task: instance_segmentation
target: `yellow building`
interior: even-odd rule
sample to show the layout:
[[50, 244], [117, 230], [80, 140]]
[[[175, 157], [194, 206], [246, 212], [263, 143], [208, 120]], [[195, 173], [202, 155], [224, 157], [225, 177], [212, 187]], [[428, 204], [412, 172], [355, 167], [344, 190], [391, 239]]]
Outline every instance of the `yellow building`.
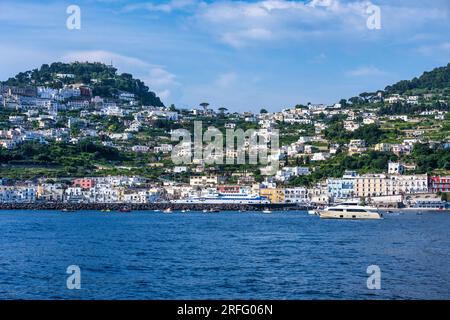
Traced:
[[355, 193], [358, 197], [364, 197], [383, 196], [388, 194], [388, 180], [385, 175], [363, 175], [365, 176], [355, 177], [354, 189]]
[[380, 144], [376, 144], [374, 148], [375, 151], [385, 152], [389, 152], [392, 146], [391, 144], [385, 143], [378, 143]]
[[265, 189], [260, 189], [260, 196], [262, 196], [267, 197], [270, 202], [273, 203], [284, 203], [285, 197], [285, 193], [284, 189], [276, 188], [263, 188]]

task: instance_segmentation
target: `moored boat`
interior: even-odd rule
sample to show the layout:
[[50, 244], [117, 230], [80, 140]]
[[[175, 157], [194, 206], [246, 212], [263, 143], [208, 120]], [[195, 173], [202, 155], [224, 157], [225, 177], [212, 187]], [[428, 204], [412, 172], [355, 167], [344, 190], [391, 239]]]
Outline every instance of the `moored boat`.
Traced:
[[219, 192], [208, 190], [209, 191], [200, 195], [192, 195], [185, 199], [173, 200], [172, 203], [187, 204], [211, 204], [215, 205], [228, 204], [269, 204], [270, 202], [267, 197], [261, 196], [257, 194], [251, 194], [241, 190], [242, 191], [234, 193], [232, 192]]

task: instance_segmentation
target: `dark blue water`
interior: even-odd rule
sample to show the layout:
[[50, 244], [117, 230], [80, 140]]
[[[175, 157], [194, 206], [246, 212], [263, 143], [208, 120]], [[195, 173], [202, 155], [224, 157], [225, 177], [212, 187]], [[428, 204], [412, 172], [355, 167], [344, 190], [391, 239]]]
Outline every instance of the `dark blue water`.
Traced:
[[[152, 212], [116, 213], [109, 214], [90, 212], [64, 213], [41, 211], [0, 211], [0, 299], [450, 299], [450, 213], [438, 213], [389, 215], [382, 221], [339, 221], [323, 220], [300, 212], [278, 213], [267, 215], [256, 213], [177, 213], [170, 215]], [[81, 269], [81, 290], [68, 290], [66, 284], [66, 267], [77, 264]], [[368, 290], [366, 283], [367, 277], [366, 270], [369, 265], [378, 265], [381, 269], [381, 290]]]

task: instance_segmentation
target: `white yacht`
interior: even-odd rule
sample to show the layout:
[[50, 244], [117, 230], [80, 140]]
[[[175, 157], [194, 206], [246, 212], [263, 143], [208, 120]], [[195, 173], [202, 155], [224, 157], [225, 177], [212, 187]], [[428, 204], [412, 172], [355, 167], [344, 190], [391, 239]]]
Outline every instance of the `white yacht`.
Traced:
[[382, 219], [382, 215], [379, 212], [377, 208], [359, 205], [357, 204], [342, 203], [334, 206], [330, 206], [318, 212], [320, 218], [325, 219]]

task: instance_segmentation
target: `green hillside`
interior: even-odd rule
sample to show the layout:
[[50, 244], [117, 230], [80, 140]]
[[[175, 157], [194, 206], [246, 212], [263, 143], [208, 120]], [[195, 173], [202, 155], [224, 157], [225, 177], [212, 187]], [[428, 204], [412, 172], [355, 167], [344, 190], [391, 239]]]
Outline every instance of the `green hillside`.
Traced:
[[447, 66], [443, 67], [436, 68], [431, 71], [422, 73], [424, 74], [417, 78], [417, 77], [411, 80], [406, 80], [400, 81], [393, 85], [389, 86], [385, 88], [386, 93], [391, 94], [403, 94], [408, 91], [412, 91], [425, 90], [425, 91], [440, 90], [446, 89], [450, 91], [450, 62]]
[[[19, 86], [25, 86], [29, 85], [36, 86], [45, 86], [55, 88], [61, 88], [65, 85], [80, 83], [88, 85], [93, 89], [93, 95], [108, 98], [115, 98], [120, 91], [124, 91], [132, 93], [136, 95], [138, 101], [144, 105], [164, 106], [159, 97], [153, 92], [139, 79], [134, 79], [132, 75], [126, 73], [118, 74], [116, 68], [100, 63], [82, 63], [78, 62], [70, 63], [65, 63], [57, 62], [49, 65], [45, 64], [38, 69], [19, 73], [14, 77], [2, 82], [4, 85]], [[64, 77], [58, 77], [57, 74], [73, 74], [74, 78]]]

